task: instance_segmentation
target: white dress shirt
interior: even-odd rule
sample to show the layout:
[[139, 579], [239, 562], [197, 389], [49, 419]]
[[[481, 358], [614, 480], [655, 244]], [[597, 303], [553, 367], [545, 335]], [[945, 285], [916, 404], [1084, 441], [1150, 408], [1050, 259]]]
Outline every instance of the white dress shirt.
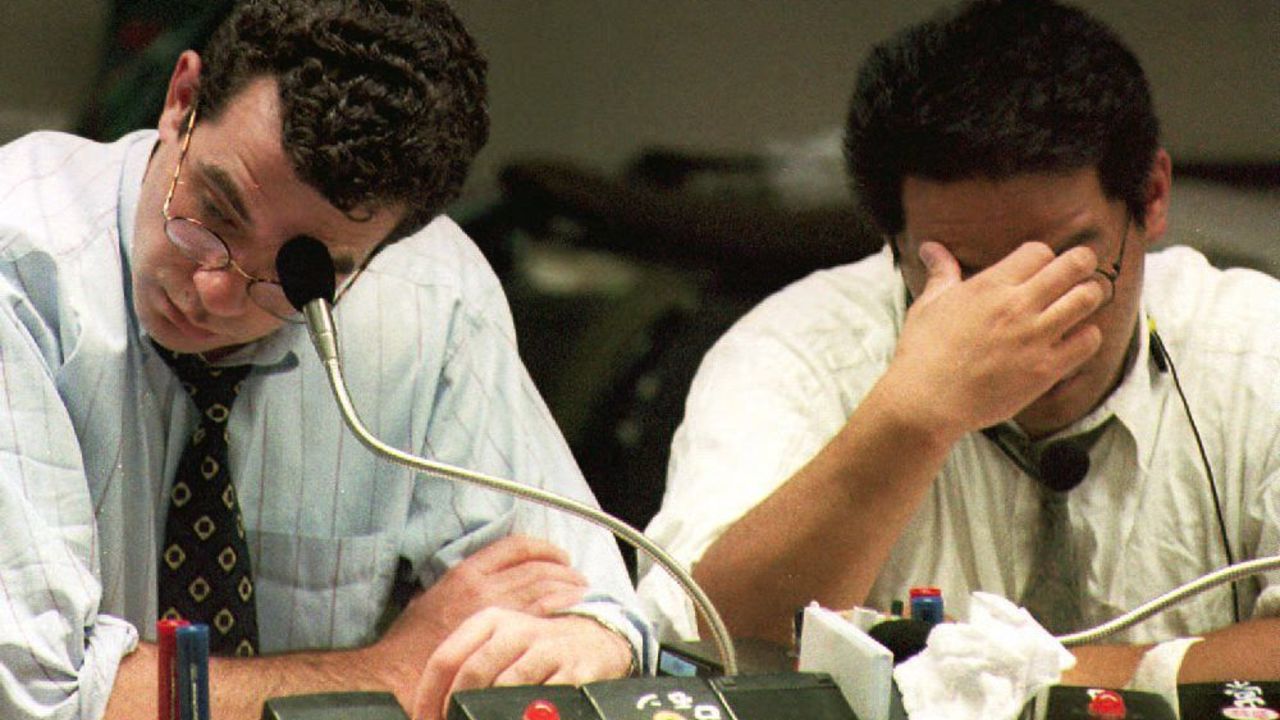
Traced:
[[[692, 567], [721, 533], [798, 471], [837, 433], [889, 364], [905, 314], [905, 288], [887, 249], [861, 262], [815, 273], [772, 296], [744, 317], [709, 352], [693, 381], [683, 422], [674, 438], [664, 504], [647, 531], [682, 562]], [[1206, 473], [1171, 375], [1155, 368], [1144, 327], [1130, 372], [1100, 407], [1056, 436], [1074, 435], [1113, 414], [1116, 418], [1090, 452], [1091, 468], [1084, 482], [1070, 493], [1069, 514], [1083, 592], [1083, 620], [1092, 627], [1226, 563]], [[1175, 248], [1147, 256], [1143, 312], [1155, 321], [1176, 367], [1207, 450], [1236, 561], [1280, 552], [1280, 282], [1254, 271], [1214, 269], [1194, 250]], [[885, 610], [913, 586], [940, 586], [948, 614], [965, 618], [971, 590], [984, 590], [1017, 600], [1029, 579], [1041, 504], [1035, 484], [989, 440], [975, 432], [958, 442], [879, 573], [867, 603]], [[1142, 642], [1203, 633], [1232, 622], [1230, 590], [1223, 585], [1114, 637], [1118, 641]], [[664, 635], [691, 637], [698, 633], [690, 605], [666, 574], [642, 562], [639, 594]], [[1280, 615], [1280, 572], [1240, 582], [1242, 615]]]

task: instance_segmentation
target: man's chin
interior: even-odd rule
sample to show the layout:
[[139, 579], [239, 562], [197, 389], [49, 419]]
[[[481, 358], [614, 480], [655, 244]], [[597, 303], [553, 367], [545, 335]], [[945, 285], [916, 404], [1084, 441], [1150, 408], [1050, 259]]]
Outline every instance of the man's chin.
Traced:
[[238, 341], [223, 334], [210, 331], [200, 326], [196, 326], [170, 304], [157, 308], [139, 309], [139, 319], [147, 333], [154, 342], [171, 351], [186, 354], [201, 354], [210, 359], [223, 355], [244, 345], [249, 341]]
[[190, 354], [206, 354], [217, 349], [217, 344], [203, 343], [190, 340], [180, 335], [151, 332], [149, 334], [153, 342], [175, 353]]
[[192, 337], [173, 324], [161, 318], [158, 322], [144, 322], [147, 333], [153, 342], [173, 352], [185, 354], [201, 354], [208, 357], [224, 354], [226, 350], [233, 349], [240, 346], [220, 336], [209, 334], [203, 337]]
[[1032, 438], [1044, 437], [1058, 431], [1085, 416], [1093, 406], [1077, 394], [1051, 390], [1018, 413], [1014, 418], [1020, 428]]

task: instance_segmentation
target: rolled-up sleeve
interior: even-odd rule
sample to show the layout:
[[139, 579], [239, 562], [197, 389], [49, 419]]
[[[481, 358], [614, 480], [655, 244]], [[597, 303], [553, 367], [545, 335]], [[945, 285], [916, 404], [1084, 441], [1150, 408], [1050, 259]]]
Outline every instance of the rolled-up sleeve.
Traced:
[[[1256, 503], [1261, 515], [1260, 521], [1262, 529], [1256, 557], [1280, 557], [1280, 470], [1275, 470], [1261, 486], [1261, 502]], [[1280, 570], [1263, 574], [1259, 579], [1261, 590], [1254, 608], [1253, 618], [1280, 617]]]
[[93, 549], [93, 532], [87, 500], [54, 488], [76, 485], [75, 474], [47, 468], [42, 472], [13, 473], [14, 465], [25, 465], [6, 451], [0, 480], [0, 717], [16, 719], [39, 718], [98, 718], [103, 715], [121, 658], [136, 648], [137, 631], [130, 623], [98, 613], [101, 588], [93, 573], [87, 553]]
[[136, 648], [138, 637], [135, 627], [121, 619], [103, 615], [96, 618], [94, 625], [83, 633], [84, 643], [77, 668], [67, 662], [59, 668], [56, 649], [44, 648], [26, 643], [15, 645], [7, 630], [1, 641], [5, 644], [0, 652], [0, 716], [17, 719], [57, 719], [96, 720], [104, 715], [121, 659]]
[[17, 720], [31, 718], [97, 718], [103, 715], [121, 658], [137, 646], [137, 629], [122, 620], [98, 615], [102, 590], [97, 571], [98, 543], [92, 504], [74, 428], [58, 394], [53, 374], [43, 360], [41, 341], [19, 321], [24, 308], [9, 302], [0, 309], [0, 717]]

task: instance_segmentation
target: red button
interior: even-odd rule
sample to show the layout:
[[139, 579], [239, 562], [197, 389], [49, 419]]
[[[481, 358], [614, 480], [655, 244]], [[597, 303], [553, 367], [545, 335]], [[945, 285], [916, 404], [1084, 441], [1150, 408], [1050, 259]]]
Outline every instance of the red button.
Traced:
[[1088, 717], [1100, 720], [1122, 720], [1128, 716], [1123, 698], [1116, 691], [1101, 691], [1093, 697], [1088, 706]]
[[522, 720], [560, 720], [560, 715], [556, 706], [551, 702], [547, 700], [535, 700], [528, 705], [525, 709], [522, 716]]

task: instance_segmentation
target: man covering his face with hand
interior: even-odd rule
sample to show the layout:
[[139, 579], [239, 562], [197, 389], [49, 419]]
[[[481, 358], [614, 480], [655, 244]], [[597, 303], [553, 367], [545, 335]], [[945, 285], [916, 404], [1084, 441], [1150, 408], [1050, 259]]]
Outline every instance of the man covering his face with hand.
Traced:
[[[834, 609], [868, 604], [886, 611], [913, 586], [942, 587], [949, 612], [963, 619], [971, 590], [995, 592], [1026, 606], [1055, 634], [1092, 627], [1218, 567], [1280, 551], [1280, 282], [1253, 271], [1216, 269], [1190, 248], [1146, 252], [1166, 231], [1172, 176], [1142, 68], [1112, 32], [1079, 10], [1045, 0], [975, 2], [907, 30], [874, 50], [861, 68], [846, 129], [847, 161], [857, 198], [887, 241], [883, 252], [855, 264], [818, 272], [769, 298], [739, 322], [707, 355], [692, 386], [684, 420], [674, 439], [664, 507], [648, 529], [699, 578], [735, 633], [790, 642], [794, 612], [814, 600]], [[1176, 681], [1280, 678], [1280, 581], [1272, 573], [1206, 592], [1099, 645], [1075, 648], [1078, 663], [1065, 682], [1120, 688], [1130, 682], [1168, 693]], [[661, 574], [650, 569], [639, 589], [669, 634], [697, 634], [688, 604]]]

